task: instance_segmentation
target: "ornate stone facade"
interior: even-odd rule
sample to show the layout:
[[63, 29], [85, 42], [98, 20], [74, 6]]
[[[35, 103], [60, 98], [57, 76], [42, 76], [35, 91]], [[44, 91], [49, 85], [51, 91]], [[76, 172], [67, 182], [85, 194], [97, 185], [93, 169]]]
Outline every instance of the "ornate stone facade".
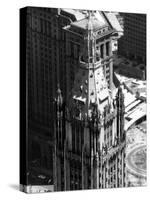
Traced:
[[[114, 90], [113, 85], [112, 52], [111, 43], [115, 36], [116, 32], [102, 13], [97, 14], [96, 12], [87, 12], [87, 17], [78, 21], [72, 23], [66, 27], [66, 32], [73, 35], [82, 34], [82, 47], [80, 51], [78, 72], [75, 75], [74, 84], [71, 92], [68, 96], [67, 104], [63, 99], [60, 88], [58, 86], [57, 95], [54, 105], [55, 120], [54, 129], [54, 142], [53, 161], [54, 187], [56, 191], [84, 189], [121, 187], [125, 186], [125, 146], [126, 144], [124, 126], [124, 98], [121, 86], [118, 89]], [[107, 71], [109, 71], [109, 77], [107, 77]]]

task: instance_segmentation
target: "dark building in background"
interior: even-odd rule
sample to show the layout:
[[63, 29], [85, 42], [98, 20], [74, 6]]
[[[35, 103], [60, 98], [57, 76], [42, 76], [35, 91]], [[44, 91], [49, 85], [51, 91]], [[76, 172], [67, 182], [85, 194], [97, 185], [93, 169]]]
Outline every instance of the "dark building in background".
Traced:
[[[64, 102], [68, 105], [70, 101], [70, 93], [73, 87], [76, 74], [81, 65], [79, 61], [86, 58], [81, 57], [81, 52], [83, 52], [83, 46], [85, 45], [84, 34], [86, 27], [82, 28], [82, 20], [87, 18], [87, 11], [83, 10], [64, 9], [29, 7], [24, 9], [26, 13], [26, 46], [27, 92], [27, 110], [28, 142], [27, 140], [28, 148], [28, 156], [27, 160], [29, 161], [27, 165], [28, 173], [27, 171], [28, 178], [27, 183], [33, 185], [39, 185], [54, 184], [53, 176], [54, 174], [53, 168], [55, 163], [53, 162], [54, 156], [54, 148], [55, 130], [54, 121], [55, 117], [53, 112], [54, 102], [54, 98], [58, 94], [56, 94], [58, 82], [62, 93]], [[107, 25], [106, 30], [97, 30], [105, 39], [101, 44], [96, 46], [96, 56], [103, 59], [103, 64], [104, 76], [110, 90], [114, 87], [113, 80], [112, 57], [108, 56], [111, 50], [112, 43], [118, 37], [117, 32], [114, 28], [113, 25], [108, 17], [104, 12], [97, 12], [94, 13], [96, 17], [102, 16], [100, 20], [103, 18]], [[111, 30], [116, 31], [116, 35], [110, 43], [107, 32]], [[72, 189], [76, 189], [74, 185]]]
[[[48, 180], [52, 180], [53, 175], [53, 159], [52, 155], [54, 131], [53, 122], [53, 100], [56, 95], [57, 83], [59, 82], [65, 98], [66, 90], [66, 58], [66, 44], [65, 39], [64, 32], [62, 28], [68, 24], [73, 20], [75, 20], [74, 16], [70, 14], [67, 15], [58, 9], [42, 8], [36, 8], [28, 7], [30, 8], [25, 8], [27, 13], [26, 36], [26, 59], [28, 78], [28, 83], [27, 87], [28, 93], [28, 132], [29, 130], [28, 139], [28, 158], [29, 162], [28, 166], [29, 174], [29, 184], [37, 184], [37, 179], [36, 177], [40, 174], [49, 178], [45, 180], [45, 182], [39, 179], [39, 184], [47, 184]], [[35, 173], [35, 177], [31, 177], [30, 175]]]
[[123, 55], [131, 59], [137, 60], [139, 63], [143, 63], [146, 64], [146, 14], [120, 13], [120, 16], [123, 17], [123, 24], [124, 32], [124, 36], [120, 38], [119, 43], [118, 53], [121, 55]]

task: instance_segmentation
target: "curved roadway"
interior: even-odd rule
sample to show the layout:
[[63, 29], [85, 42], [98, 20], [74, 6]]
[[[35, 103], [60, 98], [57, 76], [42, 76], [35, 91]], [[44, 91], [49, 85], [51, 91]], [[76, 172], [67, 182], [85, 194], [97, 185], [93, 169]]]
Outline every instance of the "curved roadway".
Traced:
[[143, 169], [136, 166], [136, 165], [133, 161], [133, 160], [132, 156], [135, 155], [136, 151], [137, 153], [138, 151], [143, 149], [146, 148], [146, 145], [141, 145], [143, 146], [139, 146], [133, 149], [128, 153], [127, 158], [127, 167], [129, 171], [130, 172], [134, 174], [135, 175], [142, 177], [146, 177], [146, 170]]

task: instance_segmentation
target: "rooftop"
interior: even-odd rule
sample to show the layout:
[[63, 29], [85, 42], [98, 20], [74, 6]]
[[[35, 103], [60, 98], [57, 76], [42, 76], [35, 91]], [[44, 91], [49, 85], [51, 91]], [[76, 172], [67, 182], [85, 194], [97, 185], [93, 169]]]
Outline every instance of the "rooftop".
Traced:
[[[119, 33], [122, 34], [123, 32], [123, 30], [116, 16], [116, 13], [114, 12], [106, 12], [96, 11], [92, 11], [91, 21], [93, 26], [93, 30], [96, 30], [102, 27], [107, 26], [109, 25]], [[73, 23], [72, 21], [72, 25], [73, 25], [80, 28], [85, 29], [83, 30], [87, 29], [88, 21], [88, 10], [82, 10], [72, 9], [64, 8], [63, 11], [70, 14], [74, 16], [76, 20]]]
[[105, 14], [110, 23], [115, 30], [119, 32], [123, 33], [123, 30], [114, 12], [108, 12], [106, 13], [105, 11]]
[[[107, 23], [101, 15], [100, 17], [100, 14], [98, 19], [95, 15], [93, 16], [91, 16], [90, 21], [92, 25], [92, 29], [94, 30], [98, 30], [98, 29], [107, 25]], [[87, 16], [86, 18], [80, 20], [72, 23], [74, 26], [84, 29], [88, 29], [87, 28], [89, 24], [89, 20]]]
[[77, 21], [82, 19], [85, 18], [86, 14], [86, 11], [82, 10], [78, 10], [74, 9], [63, 8], [62, 10], [75, 16], [75, 17]]

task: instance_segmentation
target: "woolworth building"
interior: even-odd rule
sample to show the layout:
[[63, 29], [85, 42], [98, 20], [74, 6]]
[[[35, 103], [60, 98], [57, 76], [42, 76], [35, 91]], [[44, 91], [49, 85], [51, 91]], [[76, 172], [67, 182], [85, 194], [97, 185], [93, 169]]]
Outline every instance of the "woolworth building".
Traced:
[[71, 89], [64, 98], [61, 89], [61, 84], [58, 84], [57, 94], [53, 105], [54, 109], [54, 130], [53, 169], [54, 191], [107, 188], [124, 187], [125, 185], [125, 175], [126, 171], [125, 162], [125, 155], [126, 141], [124, 127], [124, 97], [121, 86], [115, 87], [113, 81], [113, 54], [112, 50], [113, 40], [117, 38], [117, 32], [108, 21], [103, 12], [97, 12], [87, 11], [85, 17], [79, 20], [75, 21], [64, 27], [64, 29], [66, 36], [66, 46], [70, 52], [69, 45], [73, 39], [75, 41], [79, 36], [81, 47], [79, 51], [78, 62], [78, 69], [74, 77], [74, 82]]

